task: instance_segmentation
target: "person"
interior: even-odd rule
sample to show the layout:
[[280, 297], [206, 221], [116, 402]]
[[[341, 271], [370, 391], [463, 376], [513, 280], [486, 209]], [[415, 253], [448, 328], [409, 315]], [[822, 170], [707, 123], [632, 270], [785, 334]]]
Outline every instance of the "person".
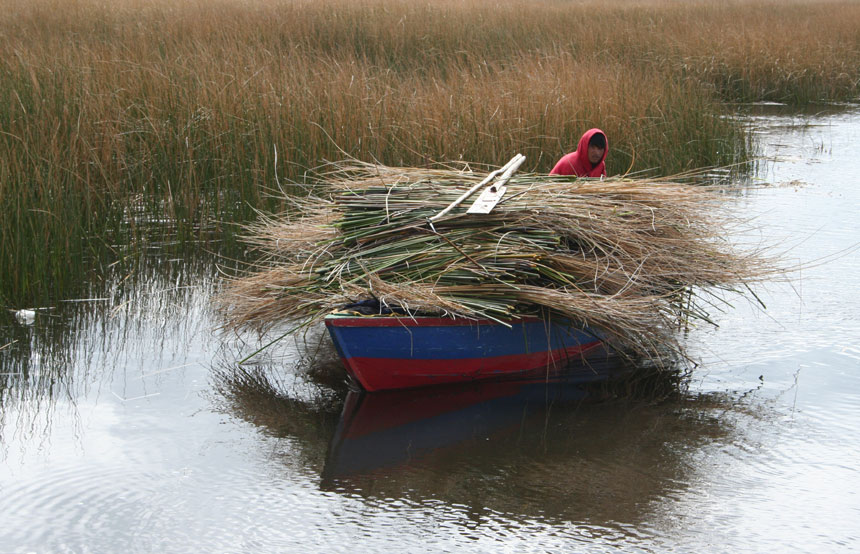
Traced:
[[594, 128], [585, 132], [579, 141], [577, 150], [562, 157], [556, 164], [550, 173], [552, 175], [575, 175], [579, 177], [600, 177], [606, 175], [605, 160], [608, 153], [608, 143], [605, 133], [599, 129]]

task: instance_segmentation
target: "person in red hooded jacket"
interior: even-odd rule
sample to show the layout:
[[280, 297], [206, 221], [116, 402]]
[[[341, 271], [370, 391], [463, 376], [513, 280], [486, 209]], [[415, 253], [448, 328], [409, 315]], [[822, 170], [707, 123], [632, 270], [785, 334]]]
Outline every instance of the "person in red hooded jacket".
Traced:
[[600, 177], [606, 175], [605, 162], [608, 151], [608, 142], [604, 133], [599, 129], [594, 128], [587, 131], [580, 139], [576, 151], [565, 155], [555, 165], [550, 174], [555, 175], [575, 175], [579, 177]]

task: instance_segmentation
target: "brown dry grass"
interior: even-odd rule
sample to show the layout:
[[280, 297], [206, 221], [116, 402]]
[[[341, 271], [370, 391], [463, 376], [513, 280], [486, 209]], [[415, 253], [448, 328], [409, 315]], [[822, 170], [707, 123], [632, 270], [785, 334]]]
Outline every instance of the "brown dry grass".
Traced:
[[546, 310], [609, 333], [615, 345], [659, 360], [666, 346], [681, 350], [673, 335], [679, 326], [696, 321], [708, 321], [708, 310], [721, 301], [715, 291], [737, 291], [778, 274], [774, 264], [759, 252], [739, 249], [730, 242], [735, 223], [727, 208], [728, 198], [705, 186], [662, 181], [616, 179], [589, 181], [534, 175], [517, 176], [509, 182], [505, 199], [489, 215], [465, 215], [468, 203], [429, 225], [427, 218], [437, 213], [484, 176], [466, 171], [394, 168], [361, 164], [338, 167], [307, 201], [317, 219], [324, 212], [330, 224], [304, 228], [301, 208], [255, 225], [254, 245], [265, 253], [263, 261], [229, 284], [220, 300], [228, 326], [264, 328], [290, 320], [303, 327], [348, 303], [375, 298], [384, 306], [410, 313], [444, 314], [452, 317], [506, 319]]
[[[432, 161], [469, 160], [496, 165], [518, 150], [528, 156], [528, 170], [545, 171], [575, 144], [583, 130], [598, 125], [610, 136], [609, 173], [649, 169], [662, 174], [741, 161], [749, 156], [748, 134], [738, 121], [725, 117], [723, 102], [844, 100], [857, 98], [860, 75], [860, 6], [856, 2], [684, 1], [615, 2], [534, 0], [503, 4], [483, 0], [418, 2], [402, 0], [115, 0], [4, 0], [0, 12], [0, 214], [0, 278], [11, 296], [57, 281], [57, 272], [79, 256], [85, 236], [100, 236], [119, 217], [112, 204], [145, 197], [151, 219], [176, 218], [194, 232], [248, 214], [243, 206], [266, 206], [265, 187], [274, 185], [276, 167], [281, 180], [299, 179], [307, 168], [345, 156], [415, 167]], [[55, 257], [49, 260], [38, 254], [46, 244]]]

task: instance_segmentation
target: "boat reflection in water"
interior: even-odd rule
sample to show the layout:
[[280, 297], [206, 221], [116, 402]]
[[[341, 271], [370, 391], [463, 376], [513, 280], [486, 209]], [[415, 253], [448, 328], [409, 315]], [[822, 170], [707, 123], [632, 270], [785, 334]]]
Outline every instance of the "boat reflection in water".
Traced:
[[[726, 416], [728, 406], [717, 398], [689, 397], [683, 393], [663, 402], [652, 402], [649, 394], [622, 401], [603, 400], [628, 396], [629, 387], [648, 389], [640, 370], [607, 361], [605, 367], [592, 366], [592, 370], [619, 377], [604, 383], [585, 383], [574, 375], [567, 379], [477, 383], [372, 393], [346, 391], [303, 401], [281, 387], [255, 384], [255, 379], [234, 379], [219, 389], [227, 395], [232, 413], [254, 424], [268, 436], [289, 439], [281, 462], [291, 467], [297, 462], [320, 477], [317, 486], [324, 491], [383, 503], [404, 501], [436, 513], [440, 503], [472, 514], [503, 513], [512, 519], [558, 518], [562, 521], [604, 520], [634, 524], [649, 518], [651, 501], [682, 493], [695, 478], [698, 455], [713, 441], [726, 441], [733, 432], [732, 418]], [[262, 368], [257, 376], [272, 380], [274, 367]], [[665, 376], [666, 386], [678, 393], [677, 383]], [[344, 377], [338, 359], [330, 367]]]
[[332, 439], [323, 474], [323, 480], [364, 473], [408, 463], [431, 453], [471, 441], [486, 439], [494, 435], [521, 428], [536, 419], [543, 423], [551, 408], [575, 408], [589, 397], [588, 385], [594, 391], [594, 381], [630, 371], [616, 360], [605, 359], [602, 363], [591, 364], [573, 370], [562, 377], [556, 376], [549, 380], [543, 379], [464, 384], [370, 393], [352, 391], [347, 394], [339, 423]]

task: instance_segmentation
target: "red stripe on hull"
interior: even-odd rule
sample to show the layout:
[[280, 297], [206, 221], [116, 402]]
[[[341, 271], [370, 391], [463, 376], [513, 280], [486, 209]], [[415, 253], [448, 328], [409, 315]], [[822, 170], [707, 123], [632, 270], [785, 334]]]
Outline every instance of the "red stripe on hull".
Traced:
[[586, 353], [598, 349], [603, 343], [596, 341], [591, 343], [548, 351], [489, 358], [476, 358], [445, 360], [427, 360], [355, 357], [343, 360], [348, 372], [368, 391], [405, 388], [489, 379], [495, 379], [527, 376], [531, 373], [540, 373], [544, 375], [552, 375], [561, 371], [571, 362], [581, 360]]
[[[406, 316], [393, 316], [373, 317], [361, 316], [355, 317], [339, 316], [333, 319], [325, 319], [326, 326], [348, 327], [442, 327], [488, 325], [501, 325], [499, 322], [487, 319], [474, 320], [465, 318], [455, 319], [448, 317], [439, 317], [417, 316], [413, 318]], [[539, 317], [527, 316], [519, 319], [508, 320], [509, 325], [539, 321]]]

